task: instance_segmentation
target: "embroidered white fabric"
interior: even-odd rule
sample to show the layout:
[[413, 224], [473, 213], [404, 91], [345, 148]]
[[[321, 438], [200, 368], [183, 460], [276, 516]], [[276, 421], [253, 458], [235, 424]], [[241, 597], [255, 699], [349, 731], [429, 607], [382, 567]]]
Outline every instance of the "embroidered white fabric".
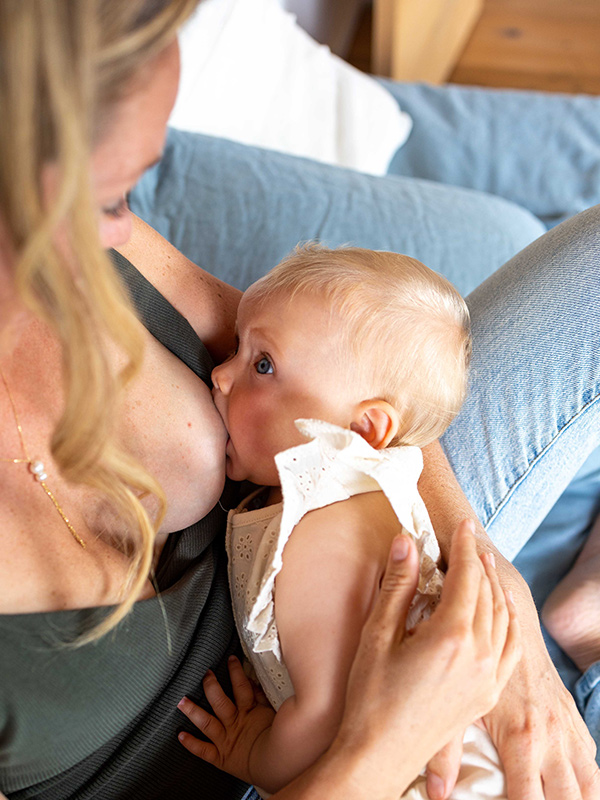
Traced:
[[[437, 567], [440, 552], [427, 511], [417, 489], [417, 482], [422, 470], [422, 453], [417, 447], [400, 447], [375, 450], [357, 433], [317, 420], [296, 420], [297, 427], [311, 441], [278, 454], [275, 459], [281, 483], [283, 502], [262, 508], [248, 509], [263, 489], [257, 490], [237, 508], [229, 512], [226, 543], [229, 562], [229, 577], [235, 621], [247, 657], [267, 697], [276, 710], [295, 691], [282, 658], [275, 616], [274, 592], [275, 580], [282, 568], [284, 548], [294, 528], [306, 513], [361, 493], [379, 490], [384, 492], [405, 531], [416, 541], [420, 556], [420, 574], [417, 592], [407, 619], [407, 628], [411, 628], [430, 615], [440, 597], [443, 575]], [[471, 726], [465, 735], [463, 764], [457, 785], [451, 797], [455, 800], [505, 800], [504, 777], [495, 748], [486, 732], [477, 726]], [[424, 776], [420, 776], [404, 796], [408, 800], [427, 799]]]

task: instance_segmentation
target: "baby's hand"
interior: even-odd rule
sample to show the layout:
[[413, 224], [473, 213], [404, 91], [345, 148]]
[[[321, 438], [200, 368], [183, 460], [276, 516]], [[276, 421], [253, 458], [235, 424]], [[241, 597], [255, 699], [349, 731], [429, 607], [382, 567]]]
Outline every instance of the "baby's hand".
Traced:
[[250, 770], [250, 758], [253, 747], [260, 735], [271, 726], [275, 713], [262, 692], [248, 680], [238, 659], [232, 656], [229, 660], [229, 669], [235, 702], [227, 697], [213, 673], [208, 671], [203, 682], [205, 693], [215, 715], [211, 715], [187, 698], [181, 700], [178, 707], [211, 742], [206, 742], [182, 731], [178, 738], [186, 749], [220, 769], [250, 784], [255, 782]]

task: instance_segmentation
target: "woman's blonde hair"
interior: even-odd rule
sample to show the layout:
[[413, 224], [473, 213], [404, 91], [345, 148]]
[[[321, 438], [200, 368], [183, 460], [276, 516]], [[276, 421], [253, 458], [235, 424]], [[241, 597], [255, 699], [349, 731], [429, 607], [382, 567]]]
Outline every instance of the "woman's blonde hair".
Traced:
[[[0, 220], [16, 253], [14, 272], [18, 291], [28, 306], [54, 327], [62, 346], [66, 405], [51, 441], [52, 453], [66, 479], [102, 490], [128, 526], [128, 538], [132, 540], [130, 577], [121, 604], [96, 628], [77, 642], [93, 639], [115, 626], [130, 609], [151, 571], [156, 526], [164, 513], [164, 494], [155, 480], [116, 444], [115, 426], [120, 388], [140, 369], [143, 343], [128, 300], [99, 239], [97, 213], [93, 206], [89, 175], [91, 153], [115, 106], [134, 85], [143, 68], [175, 38], [177, 30], [194, 9], [198, 0], [1, 0], [0, 7]], [[115, 379], [100, 343], [108, 335], [125, 354], [127, 364]], [[50, 208], [43, 203], [42, 168], [50, 163], [60, 177], [56, 196]], [[158, 498], [160, 510], [154, 526], [139, 500], [150, 493]], [[58, 251], [55, 234], [59, 225], [68, 226], [70, 256]]]
[[246, 290], [253, 302], [266, 303], [270, 297], [281, 294], [290, 300], [298, 293], [308, 293], [323, 300], [330, 306], [341, 335], [333, 343], [332, 356], [347, 367], [349, 383], [360, 386], [374, 398], [386, 400], [400, 412], [401, 428], [391, 444], [408, 444], [423, 446], [439, 438], [459, 411], [466, 393], [471, 350], [470, 317], [464, 300], [448, 280], [415, 259], [401, 254], [350, 247], [330, 249], [314, 242], [300, 246], [265, 276]]

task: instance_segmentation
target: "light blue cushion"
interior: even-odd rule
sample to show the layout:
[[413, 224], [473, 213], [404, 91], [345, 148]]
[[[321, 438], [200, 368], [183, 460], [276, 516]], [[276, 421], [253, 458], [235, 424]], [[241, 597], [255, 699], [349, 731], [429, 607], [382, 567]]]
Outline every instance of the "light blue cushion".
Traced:
[[418, 84], [403, 84], [382, 80], [383, 84], [413, 118], [414, 126], [408, 141], [397, 153], [389, 168], [390, 173], [429, 179], [447, 184], [482, 190], [508, 199], [529, 209], [549, 227], [600, 202], [600, 97], [511, 90], [500, 90], [453, 86], [436, 87]]
[[541, 234], [545, 228], [529, 212], [504, 200], [481, 193], [408, 178], [392, 176], [376, 177], [206, 136], [170, 130], [163, 160], [141, 180], [130, 196], [131, 208], [191, 259], [214, 274], [243, 289], [278, 262], [300, 240], [319, 239], [332, 246], [347, 243], [369, 248], [394, 250], [414, 256], [451, 279], [462, 293], [467, 293], [515, 253]]

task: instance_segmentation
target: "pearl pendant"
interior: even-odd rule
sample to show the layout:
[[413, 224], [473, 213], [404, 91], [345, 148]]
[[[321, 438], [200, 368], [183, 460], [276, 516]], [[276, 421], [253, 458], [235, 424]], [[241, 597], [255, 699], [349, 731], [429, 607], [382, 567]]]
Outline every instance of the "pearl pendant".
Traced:
[[43, 462], [37, 459], [33, 460], [29, 463], [29, 468], [35, 479], [39, 482], [46, 480], [48, 476], [45, 470]]

